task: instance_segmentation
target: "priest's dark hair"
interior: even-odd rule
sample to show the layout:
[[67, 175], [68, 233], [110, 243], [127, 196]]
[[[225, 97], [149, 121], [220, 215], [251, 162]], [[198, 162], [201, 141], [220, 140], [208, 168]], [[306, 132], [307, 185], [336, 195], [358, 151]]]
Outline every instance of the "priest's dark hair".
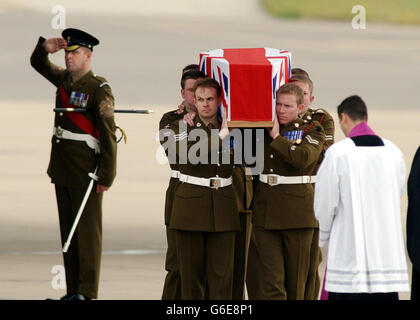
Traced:
[[367, 120], [368, 115], [367, 110], [366, 104], [365, 103], [360, 96], [356, 95], [353, 95], [343, 100], [339, 106], [337, 108], [337, 112], [340, 119], [341, 119], [342, 112], [343, 113], [347, 114], [351, 120], [355, 121], [356, 120]]

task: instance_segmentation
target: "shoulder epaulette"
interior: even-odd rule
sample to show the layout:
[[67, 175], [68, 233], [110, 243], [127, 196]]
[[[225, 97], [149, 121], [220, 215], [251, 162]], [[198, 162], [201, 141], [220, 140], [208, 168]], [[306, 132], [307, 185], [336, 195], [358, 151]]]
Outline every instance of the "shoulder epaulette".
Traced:
[[312, 110], [313, 115], [314, 114], [318, 114], [316, 113], [320, 114], [324, 114], [325, 113], [323, 109], [314, 109], [316, 110]]
[[101, 77], [96, 74], [94, 74], [94, 79], [98, 81], [99, 83], [99, 87], [101, 88], [106, 85], [108, 85], [110, 87], [109, 83], [105, 78]]

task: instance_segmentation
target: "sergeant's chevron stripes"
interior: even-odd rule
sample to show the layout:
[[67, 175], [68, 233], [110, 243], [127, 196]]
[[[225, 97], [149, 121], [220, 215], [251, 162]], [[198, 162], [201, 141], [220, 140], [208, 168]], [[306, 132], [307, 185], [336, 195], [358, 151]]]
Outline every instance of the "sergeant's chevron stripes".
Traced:
[[188, 136], [187, 132], [185, 131], [181, 132], [180, 134], [174, 135], [175, 141], [181, 141], [187, 138]]
[[319, 141], [318, 141], [314, 139], [309, 135], [305, 136], [305, 137], [308, 141], [310, 143], [315, 145], [319, 145]]

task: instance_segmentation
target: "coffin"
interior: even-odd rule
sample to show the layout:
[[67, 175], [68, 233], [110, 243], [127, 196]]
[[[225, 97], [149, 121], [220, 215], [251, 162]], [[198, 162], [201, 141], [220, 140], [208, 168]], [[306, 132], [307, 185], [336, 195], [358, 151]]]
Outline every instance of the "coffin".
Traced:
[[227, 113], [228, 127], [272, 127], [275, 112], [276, 98], [276, 92], [280, 86], [288, 82], [291, 72], [291, 53], [288, 51], [270, 48], [243, 48], [239, 49], [218, 49], [200, 53], [199, 67], [208, 76], [218, 81], [222, 88], [222, 103]]

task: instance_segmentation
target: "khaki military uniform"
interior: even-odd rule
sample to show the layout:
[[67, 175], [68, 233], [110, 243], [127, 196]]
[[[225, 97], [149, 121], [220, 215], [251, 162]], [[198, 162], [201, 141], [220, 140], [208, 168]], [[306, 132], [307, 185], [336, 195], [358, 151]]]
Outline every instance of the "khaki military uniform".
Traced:
[[263, 270], [259, 253], [257, 247], [254, 230], [251, 226], [251, 232], [249, 245], [248, 250], [247, 270], [246, 277], [246, 285], [248, 297], [251, 300], [259, 300], [263, 299]]
[[[165, 267], [167, 274], [165, 279], [162, 297], [163, 300], [175, 300], [181, 298], [181, 291], [179, 269], [177, 261], [175, 241], [175, 232], [168, 228], [170, 220], [176, 187], [179, 182], [177, 175], [179, 171], [178, 163], [171, 161], [170, 160], [171, 176], [168, 187], [166, 191], [164, 221], [165, 221], [167, 238], [167, 247], [168, 245], [166, 256]], [[168, 142], [166, 137], [170, 134], [169, 130], [172, 130], [178, 127], [173, 125], [172, 123], [182, 120], [185, 114], [187, 114], [185, 107], [183, 113], [178, 113], [178, 109], [165, 113], [160, 120], [159, 127], [161, 137], [160, 140], [161, 144]]]
[[306, 281], [309, 273], [310, 257], [310, 252], [314, 230], [318, 225], [313, 210], [313, 186], [311, 177], [321, 153], [324, 139], [324, 131], [318, 122], [304, 123], [303, 119], [298, 119], [280, 127], [280, 136], [273, 140], [266, 131], [264, 145], [264, 170], [256, 190], [253, 211], [253, 228], [257, 249], [260, 256], [263, 278], [261, 299], [304, 299]]
[[[240, 231], [240, 224], [235, 195], [231, 184], [221, 187], [215, 187], [232, 176], [233, 163], [231, 158], [229, 164], [223, 164], [221, 160], [224, 152], [230, 152], [229, 148], [223, 148], [222, 143], [214, 144], [215, 140], [220, 141], [218, 135], [212, 135], [210, 130], [213, 126], [209, 123], [208, 127], [197, 115], [194, 121], [194, 127], [177, 128], [175, 137], [177, 148], [177, 155], [179, 159], [180, 182], [176, 189], [169, 226], [175, 233], [177, 252], [181, 281], [182, 299], [204, 299], [207, 295], [208, 299], [232, 299], [233, 268], [236, 231]], [[203, 129], [206, 134], [201, 143], [207, 146], [207, 151], [194, 149], [197, 145], [195, 141], [188, 141], [187, 134], [194, 129]], [[208, 158], [208, 164], [192, 164], [186, 153], [192, 151]], [[207, 182], [212, 184], [215, 188], [184, 182], [197, 178], [205, 178]], [[212, 155], [216, 157], [217, 163], [211, 163]], [[183, 144], [185, 144], [187, 152], [183, 152]]]
[[[306, 285], [305, 294], [305, 300], [317, 300], [318, 298], [320, 286], [320, 279], [318, 269], [319, 266], [322, 261], [322, 253], [319, 247], [319, 229], [314, 229], [314, 237], [312, 242], [311, 255], [311, 260], [309, 274]], [[309, 108], [306, 113], [301, 116], [303, 120], [308, 122], [315, 121], [319, 122], [323, 128], [325, 133], [325, 137], [323, 150], [313, 173], [315, 176], [323, 159], [326, 151], [334, 142], [335, 129], [333, 117], [325, 110], [320, 108], [314, 109]]]
[[[115, 132], [116, 128], [113, 111], [114, 101], [111, 89], [104, 78], [95, 75], [90, 71], [76, 82], [72, 84], [69, 72], [56, 66], [49, 61], [48, 54], [41, 44], [46, 40], [41, 37], [31, 57], [31, 65], [57, 88], [55, 107], [59, 108], [63, 107], [62, 93], [73, 99], [74, 106], [88, 109], [83, 115], [86, 121], [92, 123], [99, 136], [94, 147], [90, 138], [85, 141], [75, 140], [74, 137], [80, 137], [87, 133], [74, 123], [66, 113], [55, 114], [54, 125], [54, 134], [51, 140], [52, 146], [50, 160], [47, 172], [55, 186], [59, 215], [62, 244], [66, 241], [78, 210], [90, 180], [88, 173], [94, 172], [99, 160], [100, 165], [97, 174], [98, 178], [97, 183], [104, 186], [111, 186], [116, 174], [116, 156], [117, 148]], [[97, 298], [101, 256], [102, 234], [102, 194], [97, 194], [94, 190], [90, 195], [67, 253], [63, 254], [66, 273], [67, 293], [72, 294], [80, 293], [90, 298]]]
[[251, 233], [251, 214], [252, 212], [250, 208], [253, 195], [253, 185], [252, 176], [250, 170], [242, 166], [234, 166], [233, 171], [233, 189], [236, 197], [240, 220], [241, 230], [236, 233], [235, 247], [234, 266], [233, 291], [232, 298], [235, 300], [243, 300], [245, 297], [245, 281], [247, 272], [248, 250]]

